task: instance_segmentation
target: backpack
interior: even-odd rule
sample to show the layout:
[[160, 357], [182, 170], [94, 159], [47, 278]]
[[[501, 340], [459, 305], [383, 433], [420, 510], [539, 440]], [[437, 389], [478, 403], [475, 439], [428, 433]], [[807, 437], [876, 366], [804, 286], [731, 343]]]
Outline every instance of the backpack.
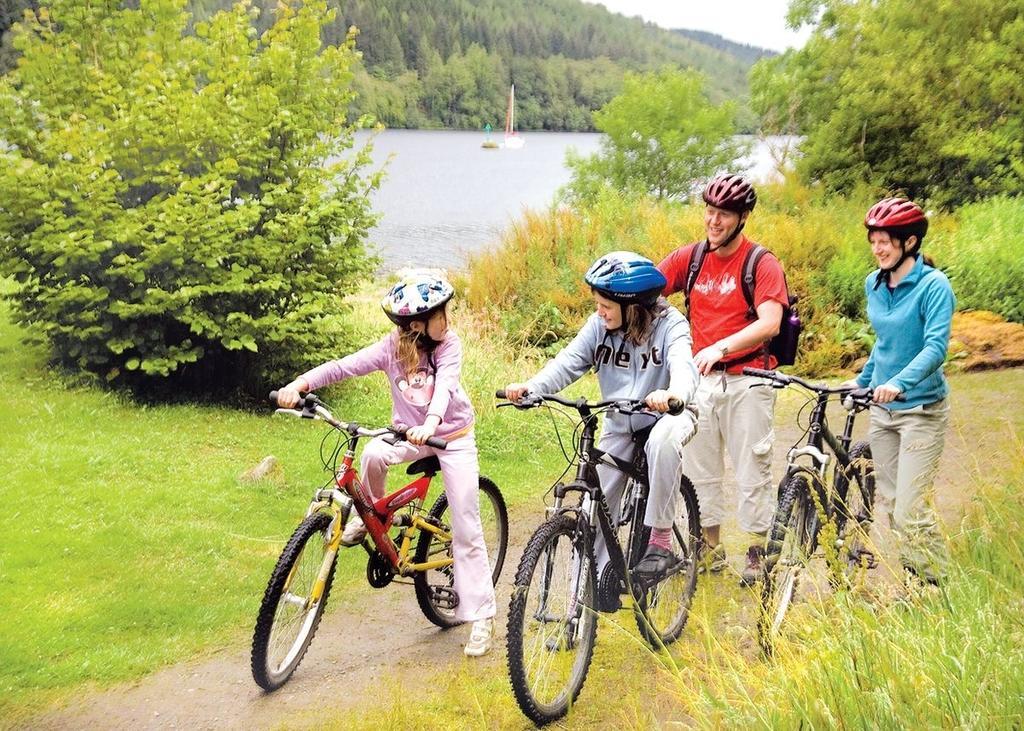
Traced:
[[[767, 353], [775, 357], [780, 365], [791, 365], [795, 362], [802, 325], [795, 307], [799, 298], [789, 293], [787, 282], [788, 305], [784, 306], [779, 333], [767, 343]], [[756, 309], [754, 303], [755, 276], [758, 263], [769, 250], [758, 244], [753, 244], [745, 256], [742, 270], [741, 289], [748, 306], [747, 318], [752, 321], [757, 319]], [[684, 293], [687, 313], [690, 309], [690, 295], [708, 251], [708, 242], [705, 240], [695, 245], [691, 251]]]

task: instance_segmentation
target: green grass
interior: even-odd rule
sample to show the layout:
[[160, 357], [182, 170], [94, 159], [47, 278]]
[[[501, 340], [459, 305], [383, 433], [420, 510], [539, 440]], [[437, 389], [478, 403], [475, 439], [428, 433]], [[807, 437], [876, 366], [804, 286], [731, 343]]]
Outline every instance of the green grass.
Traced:
[[[113, 394], [69, 383], [46, 370], [43, 350], [20, 343], [21, 333], [0, 311], [0, 428], [5, 444], [0, 459], [0, 533], [5, 537], [0, 564], [0, 717], [8, 721], [28, 715], [48, 702], [142, 676], [162, 666], [246, 641], [267, 576], [286, 537], [303, 513], [312, 488], [326, 479], [317, 457], [320, 425], [206, 405], [140, 406]], [[962, 434], [947, 450], [960, 450], [954, 482], [978, 497], [966, 521], [954, 527], [955, 578], [946, 594], [897, 610], [853, 600], [806, 613], [777, 665], [766, 664], [756, 652], [749, 596], [728, 579], [703, 580], [689, 628], [667, 661], [641, 645], [628, 609], [601, 624], [594, 666], [568, 726], [646, 728], [676, 721], [712, 727], [832, 726], [832, 719], [878, 719], [882, 725], [996, 725], [1022, 710], [1022, 686], [1012, 668], [1021, 666], [1023, 565], [1017, 528], [1024, 516], [1018, 485], [1024, 481], [1017, 433], [1024, 433], [1024, 411], [1006, 408], [1007, 395], [1024, 388], [1024, 370], [953, 377], [954, 419]], [[464, 381], [478, 410], [482, 469], [499, 483], [512, 506], [534, 504], [560, 470], [561, 459], [542, 413], [494, 409], [493, 389], [532, 373], [537, 363], [516, 361], [512, 350], [486, 335], [486, 326], [457, 311], [457, 325], [470, 352]], [[455, 661], [454, 670], [432, 677], [429, 689], [396, 681], [391, 698], [415, 694], [419, 702], [376, 706], [372, 714], [349, 713], [345, 726], [526, 727], [509, 691], [501, 652], [479, 663]], [[390, 412], [384, 381], [370, 376], [331, 390], [327, 397], [341, 417], [383, 423]], [[243, 485], [237, 475], [267, 454], [277, 455], [284, 469], [284, 484]], [[353, 561], [338, 583], [349, 592], [364, 590], [361, 568]], [[799, 403], [787, 391], [780, 402], [779, 418], [791, 420]], [[372, 321], [373, 302], [358, 311]], [[985, 450], [975, 450], [979, 434], [985, 434]]]
[[[247, 412], [210, 405], [141, 406], [115, 394], [68, 384], [45, 368], [45, 351], [21, 342], [22, 332], [10, 323], [5, 304], [0, 304], [0, 423], [4, 446], [0, 459], [0, 534], [5, 537], [0, 566], [0, 717], [29, 710], [89, 683], [103, 685], [140, 676], [162, 666], [241, 639], [249, 630], [266, 581], [282, 545], [304, 513], [313, 489], [327, 479], [317, 455], [323, 426], [271, 415], [271, 410]], [[556, 454], [535, 447], [551, 438], [546, 421], [495, 409], [493, 391], [514, 378], [506, 357], [480, 344], [465, 379], [479, 408], [482, 471], [497, 482], [512, 505], [542, 493], [557, 465]], [[390, 415], [389, 394], [381, 377], [367, 377], [326, 392], [338, 417], [385, 424]], [[285, 475], [284, 485], [241, 483], [237, 476], [269, 453], [278, 457]], [[362, 569], [349, 562], [338, 568], [342, 586], [363, 587]]]

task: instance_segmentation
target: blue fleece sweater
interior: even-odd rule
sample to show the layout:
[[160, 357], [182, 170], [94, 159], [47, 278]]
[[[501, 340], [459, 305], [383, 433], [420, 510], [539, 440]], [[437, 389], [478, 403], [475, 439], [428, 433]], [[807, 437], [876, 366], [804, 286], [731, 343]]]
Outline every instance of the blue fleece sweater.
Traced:
[[858, 385], [875, 387], [886, 384], [901, 390], [905, 400], [893, 402], [888, 406], [895, 410], [904, 410], [941, 400], [948, 394], [948, 385], [942, 371], [950, 337], [952, 316], [955, 308], [955, 298], [949, 281], [944, 273], [927, 265], [918, 257], [911, 272], [891, 290], [884, 281], [876, 287], [879, 270], [874, 271], [866, 279], [867, 308], [868, 316], [877, 338], [868, 360], [857, 379]]

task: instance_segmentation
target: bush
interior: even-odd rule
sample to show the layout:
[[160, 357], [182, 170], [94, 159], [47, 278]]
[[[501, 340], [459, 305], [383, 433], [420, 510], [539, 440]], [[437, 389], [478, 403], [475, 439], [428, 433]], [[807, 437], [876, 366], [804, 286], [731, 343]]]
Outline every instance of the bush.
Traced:
[[927, 249], [935, 253], [938, 265], [944, 268], [950, 277], [958, 302], [958, 309], [990, 310], [1013, 322], [1024, 323], [1024, 237], [1021, 233], [1024, 228], [1024, 197], [1001, 197], [965, 206], [957, 212], [958, 227], [955, 237], [941, 234], [934, 239], [931, 231], [926, 239]]
[[323, 319], [344, 310], [340, 299], [371, 267], [362, 243], [373, 220], [366, 194], [379, 182], [379, 174], [361, 176], [370, 159], [367, 147], [352, 153], [354, 125], [345, 121], [355, 52], [351, 38], [341, 46], [321, 47], [321, 28], [332, 19], [324, 0], [279, 4], [274, 23], [260, 36], [253, 27], [254, 12], [243, 2], [189, 31], [185, 0], [143, 0], [137, 8], [110, 0], [84, 5], [74, 0], [57, 0], [15, 30], [15, 45], [23, 55], [18, 67], [0, 82], [0, 158], [0, 270], [18, 280], [15, 317], [46, 338], [59, 362], [144, 391], [211, 390], [242, 384], [251, 391], [327, 354], [325, 348], [346, 336], [337, 319]]

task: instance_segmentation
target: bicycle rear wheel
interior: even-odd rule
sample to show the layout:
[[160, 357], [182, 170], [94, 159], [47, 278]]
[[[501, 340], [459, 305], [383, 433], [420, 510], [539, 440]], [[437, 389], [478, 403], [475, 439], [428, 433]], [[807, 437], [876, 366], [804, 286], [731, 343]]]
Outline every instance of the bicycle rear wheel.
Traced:
[[[337, 554], [329, 555], [327, 533], [332, 517], [324, 513], [314, 513], [303, 520], [288, 541], [271, 575], [258, 613], [251, 650], [251, 667], [254, 681], [266, 691], [273, 691], [285, 684], [302, 660], [314, 636], [325, 608], [335, 571]], [[325, 585], [319, 598], [314, 601], [311, 596], [316, 582], [326, 561], [330, 561]]]
[[[698, 573], [698, 551], [701, 539], [699, 508], [694, 486], [686, 476], [681, 476], [680, 493], [677, 497], [673, 525], [672, 552], [681, 559], [679, 566], [663, 579], [652, 585], [634, 583], [635, 594], [634, 613], [640, 633], [651, 646], [658, 649], [675, 641], [683, 631], [696, 588]], [[635, 520], [642, 521], [644, 516], [635, 516]]]
[[528, 542], [518, 568], [509, 609], [507, 636], [507, 658], [510, 678], [516, 700], [522, 712], [539, 725], [549, 723], [565, 715], [577, 698], [587, 676], [594, 648], [597, 616], [594, 607], [596, 579], [593, 552], [593, 539], [585, 523], [563, 513], [541, 524]]
[[768, 541], [764, 567], [758, 628], [759, 641], [765, 653], [771, 655], [784, 618], [794, 598], [801, 573], [806, 567], [812, 553], [816, 532], [811, 525], [816, 519], [810, 496], [810, 485], [805, 475], [790, 475], [783, 483], [772, 529]]
[[[413, 576], [416, 598], [425, 617], [440, 628], [449, 628], [460, 624], [455, 615], [459, 599], [454, 588], [455, 571], [453, 563], [441, 568], [418, 572]], [[479, 483], [479, 507], [482, 527], [491, 571], [492, 583], [496, 584], [501, 571], [507, 550], [508, 534], [508, 519], [507, 510], [502, 494], [494, 483], [481, 475]], [[442, 540], [430, 531], [421, 531], [417, 541], [414, 557], [414, 562], [419, 563], [453, 557], [451, 541]], [[443, 491], [430, 509], [429, 518], [447, 532], [452, 531], [447, 496]]]

